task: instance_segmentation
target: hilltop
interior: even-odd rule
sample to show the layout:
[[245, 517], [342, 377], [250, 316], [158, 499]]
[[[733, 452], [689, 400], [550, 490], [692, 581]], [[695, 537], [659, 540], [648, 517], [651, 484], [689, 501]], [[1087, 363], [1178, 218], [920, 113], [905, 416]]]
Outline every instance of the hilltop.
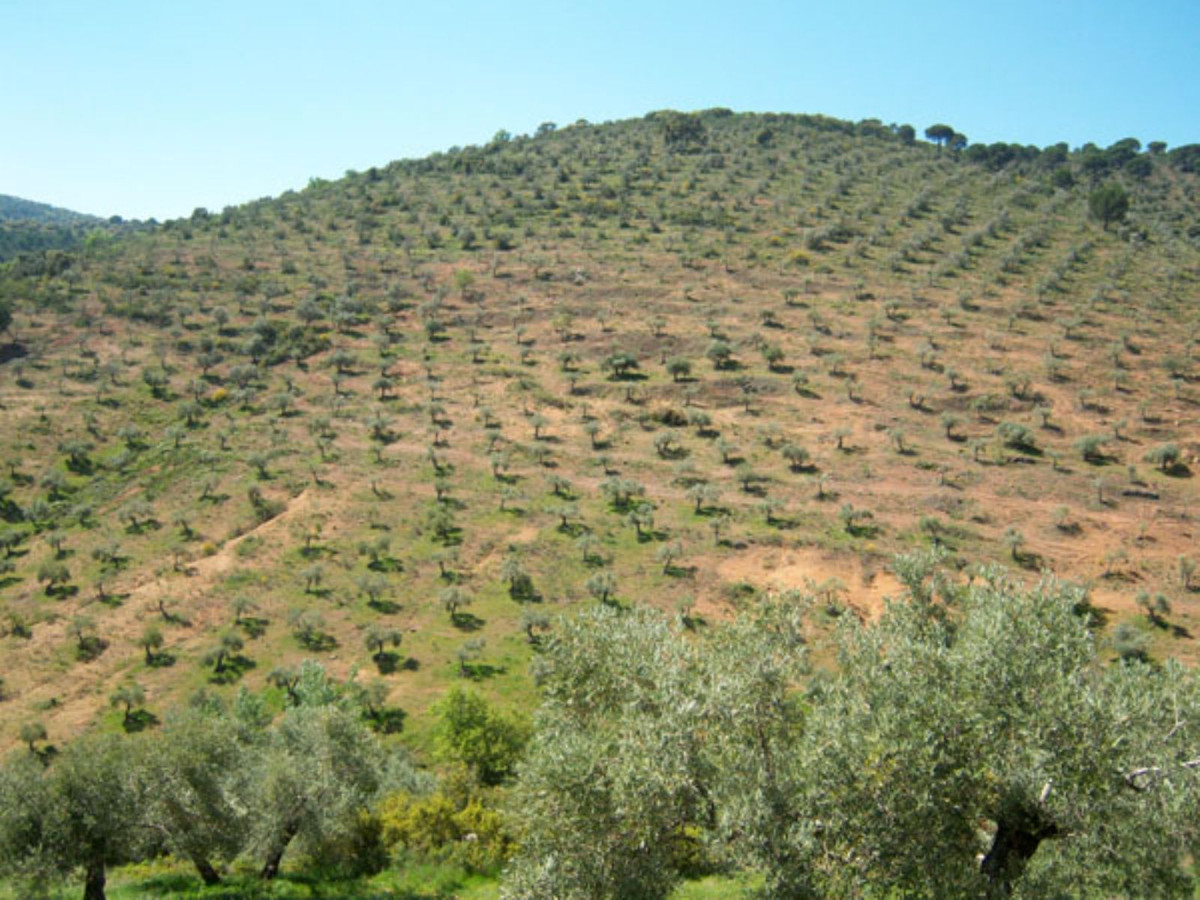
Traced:
[[[397, 740], [428, 750], [429, 703], [465, 678], [503, 707], [528, 706], [533, 691], [527, 663], [555, 616], [595, 603], [649, 603], [698, 621], [727, 619], [759, 593], [814, 592], [836, 616], [874, 616], [900, 585], [889, 566], [894, 552], [937, 544], [962, 572], [1000, 562], [1031, 578], [1044, 569], [1088, 585], [1112, 654], [1195, 659], [1197, 440], [1198, 202], [1195, 148], [971, 146], [956, 134], [821, 117], [707, 111], [594, 125], [582, 122], [380, 166], [269, 199], [98, 239], [0, 266], [0, 298], [13, 312], [0, 352], [3, 669], [0, 744], [16, 744], [19, 724], [40, 719], [57, 742], [90, 727], [120, 728], [109, 694], [134, 680], [158, 714], [197, 691], [267, 685], [282, 698], [289, 668], [315, 657], [337, 678], [377, 683], [405, 726]], [[223, 634], [240, 641], [232, 669], [211, 661]], [[382, 633], [401, 641], [395, 653], [367, 643]]]

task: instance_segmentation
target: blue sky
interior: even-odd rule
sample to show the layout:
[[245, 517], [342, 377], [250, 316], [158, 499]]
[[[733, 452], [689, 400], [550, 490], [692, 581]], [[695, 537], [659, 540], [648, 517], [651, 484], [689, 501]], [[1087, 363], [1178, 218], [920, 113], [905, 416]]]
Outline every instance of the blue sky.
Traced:
[[407, 2], [228, 0], [0, 0], [0, 191], [100, 215], [164, 219], [250, 200], [396, 159], [487, 140], [498, 130], [531, 133], [540, 122], [607, 121], [665, 108], [802, 112], [925, 126], [945, 121], [978, 142], [1106, 144], [1127, 136], [1178, 144], [1200, 142], [1200, 4], [1195, 0], [991, 2], [847, 0], [843, 2], [521, 2]]

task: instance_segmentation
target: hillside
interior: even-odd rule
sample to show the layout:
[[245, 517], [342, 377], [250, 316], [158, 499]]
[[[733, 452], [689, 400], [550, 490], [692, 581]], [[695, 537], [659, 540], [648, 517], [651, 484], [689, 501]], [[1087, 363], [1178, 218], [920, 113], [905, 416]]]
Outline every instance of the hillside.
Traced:
[[133, 228], [133, 224], [126, 224], [117, 217], [109, 220], [7, 195], [0, 195], [0, 263], [24, 255], [34, 255], [54, 250], [63, 250], [79, 247], [90, 235], [94, 241]]
[[[941, 147], [879, 123], [715, 111], [554, 128], [312, 183], [304, 190], [0, 267], [0, 296], [14, 311], [0, 356], [3, 668], [0, 745], [16, 744], [19, 724], [40, 719], [57, 742], [93, 725], [120, 727], [108, 696], [133, 679], [158, 715], [202, 687], [229, 692], [314, 657], [339, 679], [382, 680], [388, 705], [404, 713], [400, 741], [427, 750], [430, 702], [464, 677], [504, 707], [530, 704], [530, 654], [555, 615], [597, 602], [648, 603], [710, 621], [729, 617], [758, 592], [813, 591], [835, 612], [873, 616], [899, 585], [888, 566], [894, 552], [938, 543], [961, 569], [1000, 561], [1032, 578], [1044, 568], [1087, 585], [1118, 652], [1195, 660], [1197, 464], [1200, 186], [1191, 152], [1125, 142], [1110, 148]], [[243, 642], [230, 669], [204, 661], [225, 632]], [[402, 634], [398, 653], [377, 653], [364, 642], [371, 631]]]
[[0, 194], [0, 221], [25, 221], [53, 225], [98, 224], [102, 221], [97, 217], [13, 196]]

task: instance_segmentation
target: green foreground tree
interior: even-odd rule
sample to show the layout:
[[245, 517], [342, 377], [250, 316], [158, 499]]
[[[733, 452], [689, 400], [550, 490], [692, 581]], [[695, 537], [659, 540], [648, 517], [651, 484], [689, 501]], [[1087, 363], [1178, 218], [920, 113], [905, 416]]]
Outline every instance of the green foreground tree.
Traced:
[[133, 859], [143, 837], [137, 828], [138, 794], [133, 765], [129, 764], [130, 740], [113, 734], [82, 737], [67, 747], [45, 771], [38, 758], [25, 754], [0, 770], [0, 868], [18, 877], [32, 892], [51, 877], [82, 869], [84, 881], [84, 900], [104, 900], [108, 867]]
[[[295, 702], [274, 723], [264, 696], [243, 689], [229, 708], [213, 695], [201, 694], [187, 707], [169, 715], [162, 729], [134, 735], [93, 734], [80, 737], [55, 756], [21, 750], [0, 766], [0, 876], [14, 879], [23, 896], [42, 895], [49, 881], [76, 873], [83, 874], [85, 900], [104, 900], [107, 867], [169, 853], [191, 862], [207, 886], [220, 881], [220, 868], [245, 853], [262, 861], [261, 877], [274, 878], [293, 842], [312, 855], [358, 834], [363, 815], [388, 788], [427, 791], [427, 780], [416, 774], [403, 754], [387, 753], [366, 726], [352, 692], [328, 679], [319, 664], [304, 662], [294, 678]], [[363, 867], [369, 860], [354, 858], [348, 865]]]
[[355, 815], [364, 809], [379, 790], [385, 761], [378, 743], [362, 723], [361, 716], [334, 703], [314, 703], [301, 686], [299, 705], [289, 709], [255, 754], [252, 776], [250, 845], [262, 854], [264, 862], [260, 874], [263, 879], [273, 879], [279, 874], [283, 856], [293, 841], [299, 838], [310, 850], [352, 828]]
[[493, 786], [499, 784], [512, 774], [528, 739], [528, 726], [526, 722], [492, 708], [484, 698], [472, 692], [456, 686], [450, 689], [432, 708], [437, 717], [434, 734], [436, 753], [445, 761], [463, 764], [470, 769], [481, 784]]
[[1024, 590], [997, 569], [963, 587], [940, 574], [927, 554], [899, 565], [911, 593], [870, 624], [846, 616], [837, 636], [837, 672], [802, 677], [803, 635], [796, 622], [800, 607], [765, 607], [761, 616], [695, 637], [651, 612], [597, 608], [547, 641], [543, 679], [546, 695], [514, 797], [523, 849], [507, 873], [505, 897], [666, 897], [679, 877], [689, 841], [704, 847], [709, 859], [759, 869], [773, 897], [947, 897], [1186, 896], [1194, 889], [1185, 861], [1196, 853], [1197, 770], [1200, 766], [1197, 680], [1177, 665], [1104, 664], [1090, 629], [1083, 590], [1050, 580]]
[[234, 726], [223, 716], [202, 710], [181, 710], [166, 721], [161, 738], [145, 742], [139, 755], [138, 778], [142, 801], [139, 820], [155, 839], [179, 858], [191, 860], [205, 885], [219, 884], [218, 863], [231, 861], [245, 844], [249, 821], [243, 800], [252, 786], [245, 774], [246, 753]]

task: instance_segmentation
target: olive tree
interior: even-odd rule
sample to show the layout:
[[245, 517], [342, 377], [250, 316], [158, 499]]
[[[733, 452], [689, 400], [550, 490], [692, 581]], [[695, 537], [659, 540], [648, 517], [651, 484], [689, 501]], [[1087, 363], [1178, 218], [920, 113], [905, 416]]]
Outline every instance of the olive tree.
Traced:
[[110, 735], [88, 735], [73, 742], [44, 771], [37, 759], [25, 754], [0, 769], [0, 871], [39, 880], [82, 870], [84, 881], [84, 900], [104, 900], [108, 867], [133, 859], [144, 836], [137, 826], [138, 794], [134, 767], [129, 766], [131, 739]]
[[145, 690], [138, 684], [132, 681], [121, 685], [110, 694], [110, 705], [123, 707], [122, 723], [127, 729], [134, 723], [134, 710], [143, 706], [146, 698]]
[[[812, 780], [804, 806], [826, 827], [814, 862], [825, 867], [839, 894], [851, 890], [844, 880], [868, 881], [927, 895], [1045, 896], [1081, 892], [1089, 895], [1173, 893], [1185, 881], [1179, 858], [1191, 827], [1176, 808], [1192, 790], [1190, 765], [1200, 733], [1177, 712], [1194, 702], [1195, 681], [1176, 668], [1158, 672], [1135, 666], [1100, 667], [1089, 624], [1080, 614], [1085, 598], [1080, 589], [1047, 580], [1025, 593], [996, 571], [963, 594], [949, 615], [935, 620], [921, 604], [897, 604], [874, 626], [849, 625], [842, 639], [842, 671], [813, 710], [809, 728], [824, 735], [822, 742], [804, 743], [804, 767]], [[838, 845], [872, 850], [849, 867], [837, 864]]]
[[709, 853], [764, 871], [772, 895], [805, 897], [916, 896], [1182, 896], [1193, 890], [1185, 863], [1194, 853], [1198, 835], [1194, 813], [1200, 769], [1200, 725], [1191, 714], [1200, 699], [1196, 678], [1173, 663], [1156, 669], [1134, 661], [1104, 665], [1097, 650], [1082, 589], [1048, 579], [1027, 590], [995, 568], [965, 586], [946, 576], [928, 578], [933, 562], [902, 566], [911, 594], [870, 623], [844, 616], [837, 635], [837, 668], [802, 680], [796, 670], [803, 635], [777, 612], [773, 628], [742, 620], [686, 642], [656, 614], [599, 609], [557, 633], [543, 654], [545, 697], [516, 796], [523, 848], [507, 875], [505, 896], [665, 897], [679, 874], [673, 849], [688, 834], [706, 842]]
[[335, 703], [315, 703], [301, 690], [301, 703], [288, 709], [258, 747], [252, 762], [250, 806], [251, 826], [250, 845], [263, 855], [262, 878], [271, 880], [278, 875], [285, 852], [297, 837], [311, 848], [352, 828], [355, 814], [365, 808], [380, 786], [384, 763], [383, 753], [359, 715]]
[[236, 729], [226, 717], [211, 711], [186, 709], [169, 717], [161, 734], [144, 745], [136, 769], [142, 801], [138, 822], [176, 856], [191, 861], [205, 885], [219, 883], [218, 861], [231, 861], [243, 848], [249, 825], [244, 800], [250, 786], [244, 774], [250, 751], [238, 741]]
[[796, 703], [785, 694], [804, 661], [791, 611], [776, 607], [714, 635], [705, 646], [686, 637], [682, 625], [641, 607], [626, 613], [600, 606], [567, 623], [547, 642], [539, 677], [545, 693], [526, 761], [520, 769], [513, 802], [522, 836], [522, 850], [506, 875], [505, 897], [666, 897], [680, 876], [679, 864], [694, 830], [731, 835], [735, 829], [770, 855], [775, 845], [752, 820], [765, 818], [793, 776], [781, 743], [799, 716]]
[[[643, 610], [625, 618], [607, 610], [568, 625], [550, 644], [543, 677], [545, 696], [527, 762], [520, 769], [514, 805], [522, 835], [522, 850], [507, 874], [507, 897], [613, 898], [624, 897], [665, 898], [678, 878], [670, 853], [677, 827], [695, 819], [700, 800], [690, 769], [698, 754], [686, 752], [692, 723], [684, 711], [695, 703], [695, 687], [681, 676], [686, 667], [676, 660], [688, 647], [672, 638], [665, 623]], [[582, 633], [585, 622], [592, 636]]]
[[402, 639], [402, 633], [397, 629], [378, 624], [373, 622], [367, 628], [363, 636], [364, 644], [368, 649], [373, 650], [372, 659], [378, 663], [387, 661], [386, 648], [389, 644], [394, 648], [399, 646]]
[[1101, 222], [1104, 229], [1108, 229], [1110, 224], [1124, 219], [1129, 209], [1130, 201], [1128, 193], [1119, 183], [1109, 182], [1097, 188], [1088, 195], [1088, 209], [1091, 216]]

